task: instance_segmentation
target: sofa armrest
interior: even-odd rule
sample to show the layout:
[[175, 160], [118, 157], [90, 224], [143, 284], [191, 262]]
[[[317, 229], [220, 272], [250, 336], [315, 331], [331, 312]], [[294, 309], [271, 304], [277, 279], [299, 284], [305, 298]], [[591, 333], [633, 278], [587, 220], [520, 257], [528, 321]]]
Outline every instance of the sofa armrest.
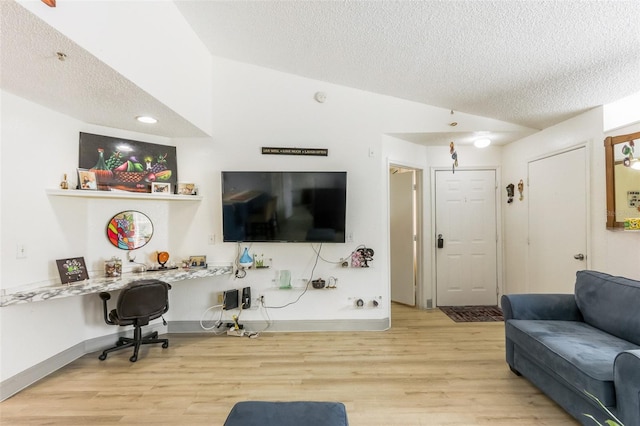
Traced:
[[550, 320], [583, 321], [582, 315], [578, 308], [573, 294], [511, 294], [509, 295], [503, 295], [501, 299], [501, 305], [503, 312], [504, 320], [514, 319], [525, 320]]
[[614, 380], [616, 396], [617, 416], [625, 425], [640, 425], [640, 350], [630, 350], [619, 353], [614, 362]]

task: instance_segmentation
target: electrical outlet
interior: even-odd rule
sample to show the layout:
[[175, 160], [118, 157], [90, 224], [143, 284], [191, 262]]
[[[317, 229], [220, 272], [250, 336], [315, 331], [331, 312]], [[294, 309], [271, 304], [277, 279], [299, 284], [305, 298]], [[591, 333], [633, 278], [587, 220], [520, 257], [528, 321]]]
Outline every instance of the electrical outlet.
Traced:
[[217, 296], [217, 300], [218, 304], [222, 304], [224, 301], [224, 297], [222, 293], [219, 293]]
[[27, 258], [27, 253], [26, 246], [23, 244], [18, 244], [16, 248], [16, 259], [23, 259]]

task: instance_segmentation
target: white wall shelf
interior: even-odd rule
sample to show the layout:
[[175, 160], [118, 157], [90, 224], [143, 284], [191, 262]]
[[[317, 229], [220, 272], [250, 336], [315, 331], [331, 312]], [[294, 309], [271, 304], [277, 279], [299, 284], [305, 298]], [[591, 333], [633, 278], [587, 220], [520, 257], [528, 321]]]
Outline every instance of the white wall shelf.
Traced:
[[121, 191], [109, 191], [87, 190], [77, 190], [47, 189], [46, 193], [51, 196], [79, 197], [80, 198], [100, 198], [123, 199], [155, 200], [178, 201], [202, 201], [202, 195], [188, 195], [166, 194], [145, 193]]

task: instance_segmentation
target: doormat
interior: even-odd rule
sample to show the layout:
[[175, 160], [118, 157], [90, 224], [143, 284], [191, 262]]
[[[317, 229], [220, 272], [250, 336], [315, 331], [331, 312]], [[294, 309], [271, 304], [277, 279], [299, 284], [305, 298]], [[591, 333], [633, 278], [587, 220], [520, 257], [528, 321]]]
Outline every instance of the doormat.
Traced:
[[441, 306], [439, 309], [455, 322], [493, 322], [504, 321], [502, 310], [497, 306]]

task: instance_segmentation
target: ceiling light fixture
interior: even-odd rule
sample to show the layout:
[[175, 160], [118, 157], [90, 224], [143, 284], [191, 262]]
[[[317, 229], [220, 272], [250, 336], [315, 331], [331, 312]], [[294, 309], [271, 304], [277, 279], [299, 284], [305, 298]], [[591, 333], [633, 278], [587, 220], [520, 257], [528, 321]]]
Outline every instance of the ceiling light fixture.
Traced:
[[474, 146], [478, 148], [483, 148], [487, 147], [491, 144], [491, 140], [487, 138], [479, 138], [474, 141]]
[[158, 120], [150, 116], [137, 116], [136, 119], [140, 122], [148, 124], [154, 124], [158, 122]]
[[56, 0], [41, 0], [43, 3], [50, 7], [56, 7]]

